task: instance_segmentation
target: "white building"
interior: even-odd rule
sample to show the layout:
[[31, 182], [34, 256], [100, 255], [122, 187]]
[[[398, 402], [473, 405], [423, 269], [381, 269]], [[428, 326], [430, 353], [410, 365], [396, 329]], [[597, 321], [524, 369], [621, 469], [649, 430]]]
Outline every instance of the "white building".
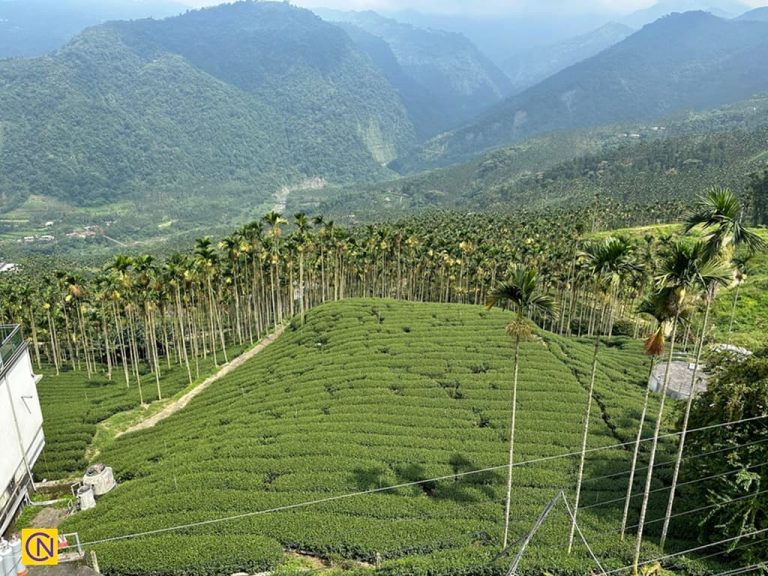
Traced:
[[42, 427], [43, 420], [36, 385], [41, 378], [33, 373], [32, 364], [26, 341], [24, 340], [19, 326], [0, 326], [0, 535], [7, 529], [20, 505], [24, 502], [32, 485], [32, 469], [44, 446], [44, 437]]

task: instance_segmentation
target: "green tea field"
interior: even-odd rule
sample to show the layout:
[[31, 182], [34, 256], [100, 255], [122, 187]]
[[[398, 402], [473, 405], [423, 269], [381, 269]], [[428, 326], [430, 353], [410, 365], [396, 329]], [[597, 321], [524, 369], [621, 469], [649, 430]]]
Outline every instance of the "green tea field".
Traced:
[[[153, 428], [119, 438], [99, 458], [114, 468], [121, 486], [100, 500], [97, 508], [67, 520], [62, 529], [76, 532], [97, 551], [103, 572], [116, 576], [139, 574], [221, 574], [269, 569], [280, 563], [283, 549], [338, 560], [351, 571], [366, 571], [378, 564], [381, 574], [505, 574], [512, 555], [498, 559], [503, 521], [513, 356], [511, 339], [504, 332], [510, 313], [475, 306], [402, 303], [391, 300], [352, 300], [318, 307], [308, 314], [306, 325], [289, 330], [270, 347], [197, 397], [188, 407]], [[539, 332], [522, 346], [511, 533], [513, 542], [526, 535], [546, 504], [562, 489], [572, 500], [578, 463], [579, 452], [593, 342]], [[607, 570], [631, 564], [630, 540], [621, 544], [618, 533], [631, 450], [614, 446], [632, 440], [641, 409], [648, 362], [639, 343], [615, 337], [602, 348], [591, 422], [579, 524]], [[535, 536], [521, 564], [522, 574], [536, 574], [557, 567], [557, 574], [587, 574], [596, 566], [578, 540], [571, 555], [566, 553], [569, 522], [564, 507], [558, 506]], [[663, 487], [647, 518], [663, 517]], [[707, 574], [707, 568], [683, 559], [691, 574]], [[673, 546], [683, 550], [687, 543], [680, 542], [673, 521]], [[657, 477], [663, 480], [668, 456], [663, 454]], [[658, 551], [649, 546], [644, 556], [653, 557]]]

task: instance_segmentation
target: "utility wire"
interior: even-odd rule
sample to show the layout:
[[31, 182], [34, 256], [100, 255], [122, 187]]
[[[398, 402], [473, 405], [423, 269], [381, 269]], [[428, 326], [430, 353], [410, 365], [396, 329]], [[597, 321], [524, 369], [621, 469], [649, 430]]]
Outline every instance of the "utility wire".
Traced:
[[755, 564], [718, 573], [718, 574], [714, 576], [734, 576], [747, 573], [751, 571], [760, 569], [764, 569], [768, 568], [765, 562]]
[[[509, 468], [509, 464], [495, 466], [437, 477], [355, 492], [302, 502], [220, 518], [206, 520], [141, 532], [112, 537], [81, 543], [82, 546], [98, 544], [154, 535], [197, 527], [233, 521], [266, 514], [280, 512], [366, 495], [384, 492], [436, 482]], [[526, 465], [558, 459], [581, 455], [581, 451], [577, 451], [558, 455], [545, 457], [513, 463], [513, 467]], [[687, 431], [690, 433], [717, 428], [768, 418], [768, 416], [758, 416], [729, 422], [705, 426]], [[588, 449], [587, 453], [596, 452], [636, 444], [635, 440], [618, 444]], [[660, 436], [659, 438], [678, 436], [683, 432], [677, 432]], [[653, 440], [649, 438], [640, 442]]]
[[[762, 494], [768, 493], [768, 489], [757, 492], [729, 500], [730, 501], [705, 506], [673, 514], [668, 517], [672, 518], [687, 515], [713, 508], [723, 507], [735, 502], [755, 497]], [[647, 525], [663, 521], [665, 518], [664, 517], [644, 522]], [[638, 527], [638, 524], [626, 527], [629, 530]]]
[[730, 548], [711, 554], [706, 555], [697, 557], [698, 560], [703, 560], [722, 555], [734, 552], [736, 550], [742, 549], [757, 544], [763, 544], [765, 543], [758, 540], [754, 540], [756, 541], [749, 542]]
[[[679, 487], [693, 484], [727, 476], [748, 470], [768, 465], [768, 462], [764, 462], [744, 468], [736, 469], [726, 472], [676, 484], [679, 489]], [[626, 497], [625, 495], [624, 497], [602, 501], [588, 505], [579, 507], [580, 510], [584, 510], [619, 502], [625, 501]], [[666, 486], [664, 487], [655, 489], [650, 491], [649, 493], [661, 492], [670, 490], [670, 487]], [[644, 492], [638, 492], [631, 495], [630, 498], [633, 498], [644, 495]]]
[[576, 520], [576, 517], [573, 512], [563, 491], [560, 492], [567, 511], [581, 539], [588, 551], [590, 555], [600, 570], [601, 574], [606, 575], [605, 570], [590, 546]]
[[[710, 547], [728, 543], [739, 539], [746, 538], [768, 532], [768, 528], [759, 530], [726, 539], [677, 552], [661, 556], [645, 561], [639, 563], [638, 566], [641, 566], [655, 563], [665, 559], [672, 558], [699, 551]], [[626, 570], [632, 569], [634, 565], [629, 565], [606, 572], [606, 575], [614, 574]]]
[[[705, 457], [711, 455], [734, 450], [768, 442], [768, 437], [760, 440], [728, 447], [704, 453], [687, 456], [681, 459], [681, 461], [685, 461]], [[583, 482], [587, 482], [623, 476], [630, 473], [630, 470], [624, 471], [596, 477], [592, 477], [584, 480]], [[659, 462], [654, 464], [654, 468], [672, 464], [676, 461], [674, 459], [669, 461]], [[637, 467], [636, 472], [647, 470], [648, 466]]]

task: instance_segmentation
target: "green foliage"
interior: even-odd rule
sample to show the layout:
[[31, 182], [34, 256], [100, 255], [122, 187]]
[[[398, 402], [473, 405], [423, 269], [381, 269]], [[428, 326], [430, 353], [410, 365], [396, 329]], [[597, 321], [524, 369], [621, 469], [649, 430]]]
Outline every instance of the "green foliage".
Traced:
[[[489, 152], [465, 164], [431, 171], [381, 184], [363, 185], [318, 193], [311, 191], [296, 193], [288, 202], [297, 209], [319, 210], [346, 218], [353, 214], [356, 220], [376, 220], [389, 215], [433, 208], [508, 212], [521, 206], [537, 209], [594, 205], [608, 213], [621, 207], [630, 212], [636, 204], [646, 205], [635, 213], [635, 224], [674, 219], [684, 212], [683, 204], [711, 186], [729, 187], [739, 192], [751, 183], [749, 174], [764, 167], [768, 159], [766, 146], [768, 98], [761, 97], [723, 108], [659, 120], [656, 126], [645, 124], [612, 125], [595, 129], [565, 132], [528, 139], [523, 143]], [[404, 159], [391, 164], [395, 169], [409, 171], [420, 165]]]
[[231, 535], [225, 538], [214, 536], [191, 536], [180, 539], [174, 535], [164, 535], [140, 540], [130, 540], [105, 543], [98, 548], [100, 569], [111, 576], [185, 576], [189, 574], [204, 576], [217, 576], [242, 571], [253, 573], [268, 571], [280, 563], [283, 553], [281, 546], [272, 539], [256, 535]]
[[195, 12], [160, 21], [146, 20], [108, 24], [86, 30], [58, 52], [45, 58], [0, 61], [0, 211], [6, 211], [33, 193], [56, 197], [79, 205], [96, 205], [126, 197], [147, 198], [171, 192], [197, 193], [212, 185], [236, 185], [270, 195], [282, 183], [293, 183], [308, 178], [324, 178], [334, 183], [385, 177], [382, 165], [397, 156], [413, 137], [413, 129], [393, 89], [365, 56], [358, 52], [343, 32], [306, 11], [283, 4], [243, 2]]
[[439, 148], [439, 156], [455, 162], [494, 147], [505, 145], [547, 132], [636, 120], [648, 120], [685, 109], [704, 109], [744, 99], [768, 89], [768, 75], [765, 38], [768, 33], [768, 24], [760, 22], [741, 22], [724, 20], [703, 12], [689, 12], [667, 16], [648, 26], [616, 45], [549, 78], [520, 94], [507, 99], [493, 108], [472, 124], [436, 138], [427, 148]]
[[386, 75], [400, 95], [421, 138], [430, 137], [470, 120], [503, 98], [511, 88], [509, 79], [466, 38], [460, 34], [416, 27], [383, 17], [371, 11], [358, 12], [320, 11], [320, 14], [330, 19], [343, 21], [341, 25]]
[[751, 197], [753, 225], [758, 226], [768, 226], [768, 169], [753, 173], [750, 178], [749, 189], [751, 193]]
[[[705, 509], [692, 515], [685, 522], [698, 533], [702, 542], [713, 542], [733, 538], [766, 528], [768, 524], [768, 497], [765, 492], [768, 481], [768, 429], [763, 419], [731, 426], [715, 428], [692, 435], [686, 444], [686, 454], [692, 454], [721, 449], [731, 449], [731, 456], [727, 459], [698, 459], [685, 469], [684, 476], [689, 479], [708, 478], [680, 492], [687, 506]], [[690, 427], [697, 428], [720, 422], [768, 416], [768, 349], [762, 349], [748, 358], [739, 358], [726, 353], [711, 368], [715, 372], [707, 390], [694, 401]], [[765, 554], [768, 538], [764, 534], [733, 540], [725, 549], [736, 564], [748, 564], [766, 559]]]
[[[102, 373], [89, 377], [82, 372], [64, 371], [57, 376], [52, 367], [47, 366], [42, 370], [43, 378], [38, 385], [46, 432], [46, 445], [34, 471], [37, 480], [45, 478], [51, 480], [81, 475], [89, 463], [86, 458], [86, 452], [93, 440], [99, 423], [116, 414], [138, 407], [140, 403], [137, 385], [127, 387], [117, 374], [115, 379], [110, 380]], [[183, 367], [176, 365], [164, 371], [161, 377], [162, 392], [168, 397], [184, 389], [188, 384], [186, 372]], [[157, 400], [157, 392], [154, 386], [144, 386], [144, 401], [151, 402]], [[213, 370], [213, 361], [201, 359], [201, 368], [206, 373]], [[152, 376], [146, 372], [144, 376], [149, 382]]]
[[[431, 557], [436, 561], [430, 574], [487, 573], [486, 561], [497, 548], [502, 524], [503, 473], [495, 471], [452, 477], [506, 461], [508, 405], [512, 377], [512, 347], [503, 330], [511, 314], [469, 306], [399, 303], [389, 300], [350, 300], [310, 310], [305, 325], [283, 335], [276, 343], [193, 400], [185, 410], [145, 431], [121, 437], [100, 455], [113, 467], [122, 485], [100, 501], [97, 508], [68, 520], [62, 529], [77, 530], [86, 541], [260, 510], [447, 475], [450, 479], [188, 529], [173, 535], [180, 550], [201, 536], [259, 535], [275, 539], [285, 548], [372, 562], [381, 555], [386, 574], [422, 573]], [[589, 372], [591, 345], [549, 335], [522, 344], [518, 441], [520, 462], [577, 451], [581, 433], [581, 412], [572, 408], [584, 404], [586, 393], [579, 371]], [[591, 425], [589, 447], [607, 447], [631, 435], [632, 423], [642, 406], [645, 362], [639, 345], [624, 342], [605, 351], [596, 386], [602, 406]], [[516, 468], [512, 526], [514, 539], [528, 532], [532, 520], [558, 489], [574, 484], [574, 460], [555, 459]], [[583, 575], [592, 564], [581, 550], [569, 558], [562, 547], [569, 523], [563, 510], [541, 531], [524, 563], [528, 571], [563, 566]], [[623, 483], [597, 477], [628, 471], [629, 453], [621, 449], [604, 449], [588, 457], [583, 502], [595, 503], [623, 496]], [[620, 518], [620, 509], [609, 505], [583, 511], [583, 527], [599, 552], [617, 547], [611, 527]], [[101, 562], [109, 564], [111, 551], [96, 546]], [[258, 562], [260, 551], [256, 551], [241, 561]], [[328, 338], [323, 346], [317, 346], [318, 334]], [[459, 388], [461, 395], [445, 393]]]

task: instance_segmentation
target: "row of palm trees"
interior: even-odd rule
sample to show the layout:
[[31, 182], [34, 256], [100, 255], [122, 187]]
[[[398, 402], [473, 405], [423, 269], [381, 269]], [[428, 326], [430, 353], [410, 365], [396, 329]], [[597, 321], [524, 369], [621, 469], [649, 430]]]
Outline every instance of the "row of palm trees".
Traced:
[[121, 372], [126, 385], [139, 384], [149, 371], [162, 397], [160, 377], [162, 365], [183, 364], [191, 381], [199, 374], [198, 359], [211, 356], [216, 364], [228, 359], [231, 346], [243, 346], [258, 340], [267, 330], [291, 317], [303, 321], [307, 309], [327, 301], [354, 296], [376, 296], [421, 301], [481, 303], [495, 284], [510, 271], [509, 262], [522, 261], [545, 272], [552, 297], [569, 300], [568, 313], [549, 320], [548, 328], [564, 333], [591, 334], [600, 330], [603, 317], [589, 313], [583, 299], [592, 294], [585, 271], [570, 262], [579, 219], [564, 224], [555, 217], [534, 219], [447, 214], [419, 217], [400, 223], [346, 229], [320, 218], [296, 214], [291, 224], [281, 215], [273, 212], [213, 244], [209, 238], [198, 239], [191, 253], [175, 253], [162, 260], [149, 255], [118, 255], [96, 270], [52, 270], [37, 262], [29, 263], [21, 274], [0, 276], [0, 321], [26, 324], [37, 363], [47, 361], [58, 371], [65, 366], [92, 374], [103, 369], [110, 378]]
[[[704, 238], [659, 238], [649, 235], [638, 241], [612, 236], [601, 240], [575, 241], [591, 219], [588, 211], [565, 220], [560, 213], [535, 218], [442, 213], [419, 216], [400, 223], [344, 228], [322, 218], [296, 214], [291, 222], [274, 211], [214, 244], [209, 238], [198, 239], [191, 253], [175, 253], [161, 261], [149, 255], [118, 255], [97, 271], [77, 272], [28, 267], [23, 273], [5, 277], [0, 288], [0, 321], [26, 324], [37, 364], [46, 361], [58, 371], [65, 367], [122, 378], [127, 386], [136, 385], [143, 404], [142, 382], [150, 375], [162, 399], [161, 372], [175, 364], [185, 367], [190, 383], [201, 374], [199, 360], [211, 357], [216, 365], [229, 360], [232, 347], [248, 346], [288, 319], [302, 324], [307, 310], [324, 302], [365, 295], [420, 301], [501, 304], [511, 306], [517, 314], [507, 329], [514, 340], [514, 368], [504, 538], [507, 547], [512, 482], [520, 343], [530, 334], [532, 322], [559, 334], [594, 338], [593, 354], [576, 487], [575, 514], [580, 500], [595, 380], [603, 338], [611, 338], [620, 324], [623, 332], [645, 337], [652, 367], [664, 349], [665, 338], [671, 341], [663, 387], [667, 389], [672, 352], [680, 339], [687, 346], [692, 324], [686, 321], [683, 339], [677, 331], [699, 300], [705, 305], [696, 336], [698, 365], [717, 287], [729, 281], [740, 244], [752, 251], [761, 248], [761, 241], [741, 225], [739, 203], [731, 192], [714, 189], [687, 222], [686, 231], [701, 227]], [[635, 445], [621, 532], [624, 537], [649, 396], [648, 392]], [[639, 552], [661, 421], [657, 416], [637, 539]], [[685, 438], [682, 434], [662, 539], [666, 537]], [[573, 542], [575, 518], [568, 546]]]
[[[610, 237], [598, 242], [588, 242], [576, 254], [576, 266], [587, 272], [592, 279], [589, 289], [602, 296], [593, 300], [590, 314], [595, 316], [598, 307], [602, 307], [603, 327], [594, 333], [594, 347], [576, 484], [574, 508], [568, 547], [570, 553], [576, 529], [594, 390], [602, 337], [612, 337], [615, 312], [619, 306], [618, 300], [627, 283], [636, 286], [638, 277], [649, 290], [637, 307], [637, 312], [655, 319], [656, 327], [645, 340], [645, 351], [651, 358], [649, 377], [653, 373], [657, 359], [664, 353], [665, 341], [669, 337], [669, 347], [658, 412], [656, 417], [636, 535], [633, 563], [637, 572], [665, 403], [679, 327], [684, 320], [688, 322], [696, 304], [703, 306], [703, 318], [699, 324], [694, 367], [689, 396], [685, 409], [659, 547], [664, 548], [672, 515], [691, 408], [712, 309], [718, 287], [732, 283], [738, 287], [744, 278], [744, 257], [738, 258], [735, 251], [743, 245], [749, 254], [765, 248], [764, 241], [741, 224], [741, 208], [735, 195], [727, 189], [712, 189], [697, 205], [686, 221], [683, 232], [688, 235], [695, 230], [699, 235], [679, 238], [660, 251], [658, 260], [649, 257], [643, 265], [636, 257], [639, 247], [622, 238]], [[507, 547], [513, 468], [520, 341], [531, 333], [530, 319], [547, 319], [563, 313], [531, 267], [517, 266], [508, 281], [496, 286], [487, 299], [487, 306], [510, 306], [516, 313], [506, 330], [514, 338], [514, 363], [509, 457], [503, 547]], [[621, 539], [625, 536], [638, 459], [651, 391], [648, 386], [636, 437], [621, 526]], [[567, 299], [560, 298], [560, 304], [568, 305]], [[736, 290], [732, 314], [738, 299]]]

